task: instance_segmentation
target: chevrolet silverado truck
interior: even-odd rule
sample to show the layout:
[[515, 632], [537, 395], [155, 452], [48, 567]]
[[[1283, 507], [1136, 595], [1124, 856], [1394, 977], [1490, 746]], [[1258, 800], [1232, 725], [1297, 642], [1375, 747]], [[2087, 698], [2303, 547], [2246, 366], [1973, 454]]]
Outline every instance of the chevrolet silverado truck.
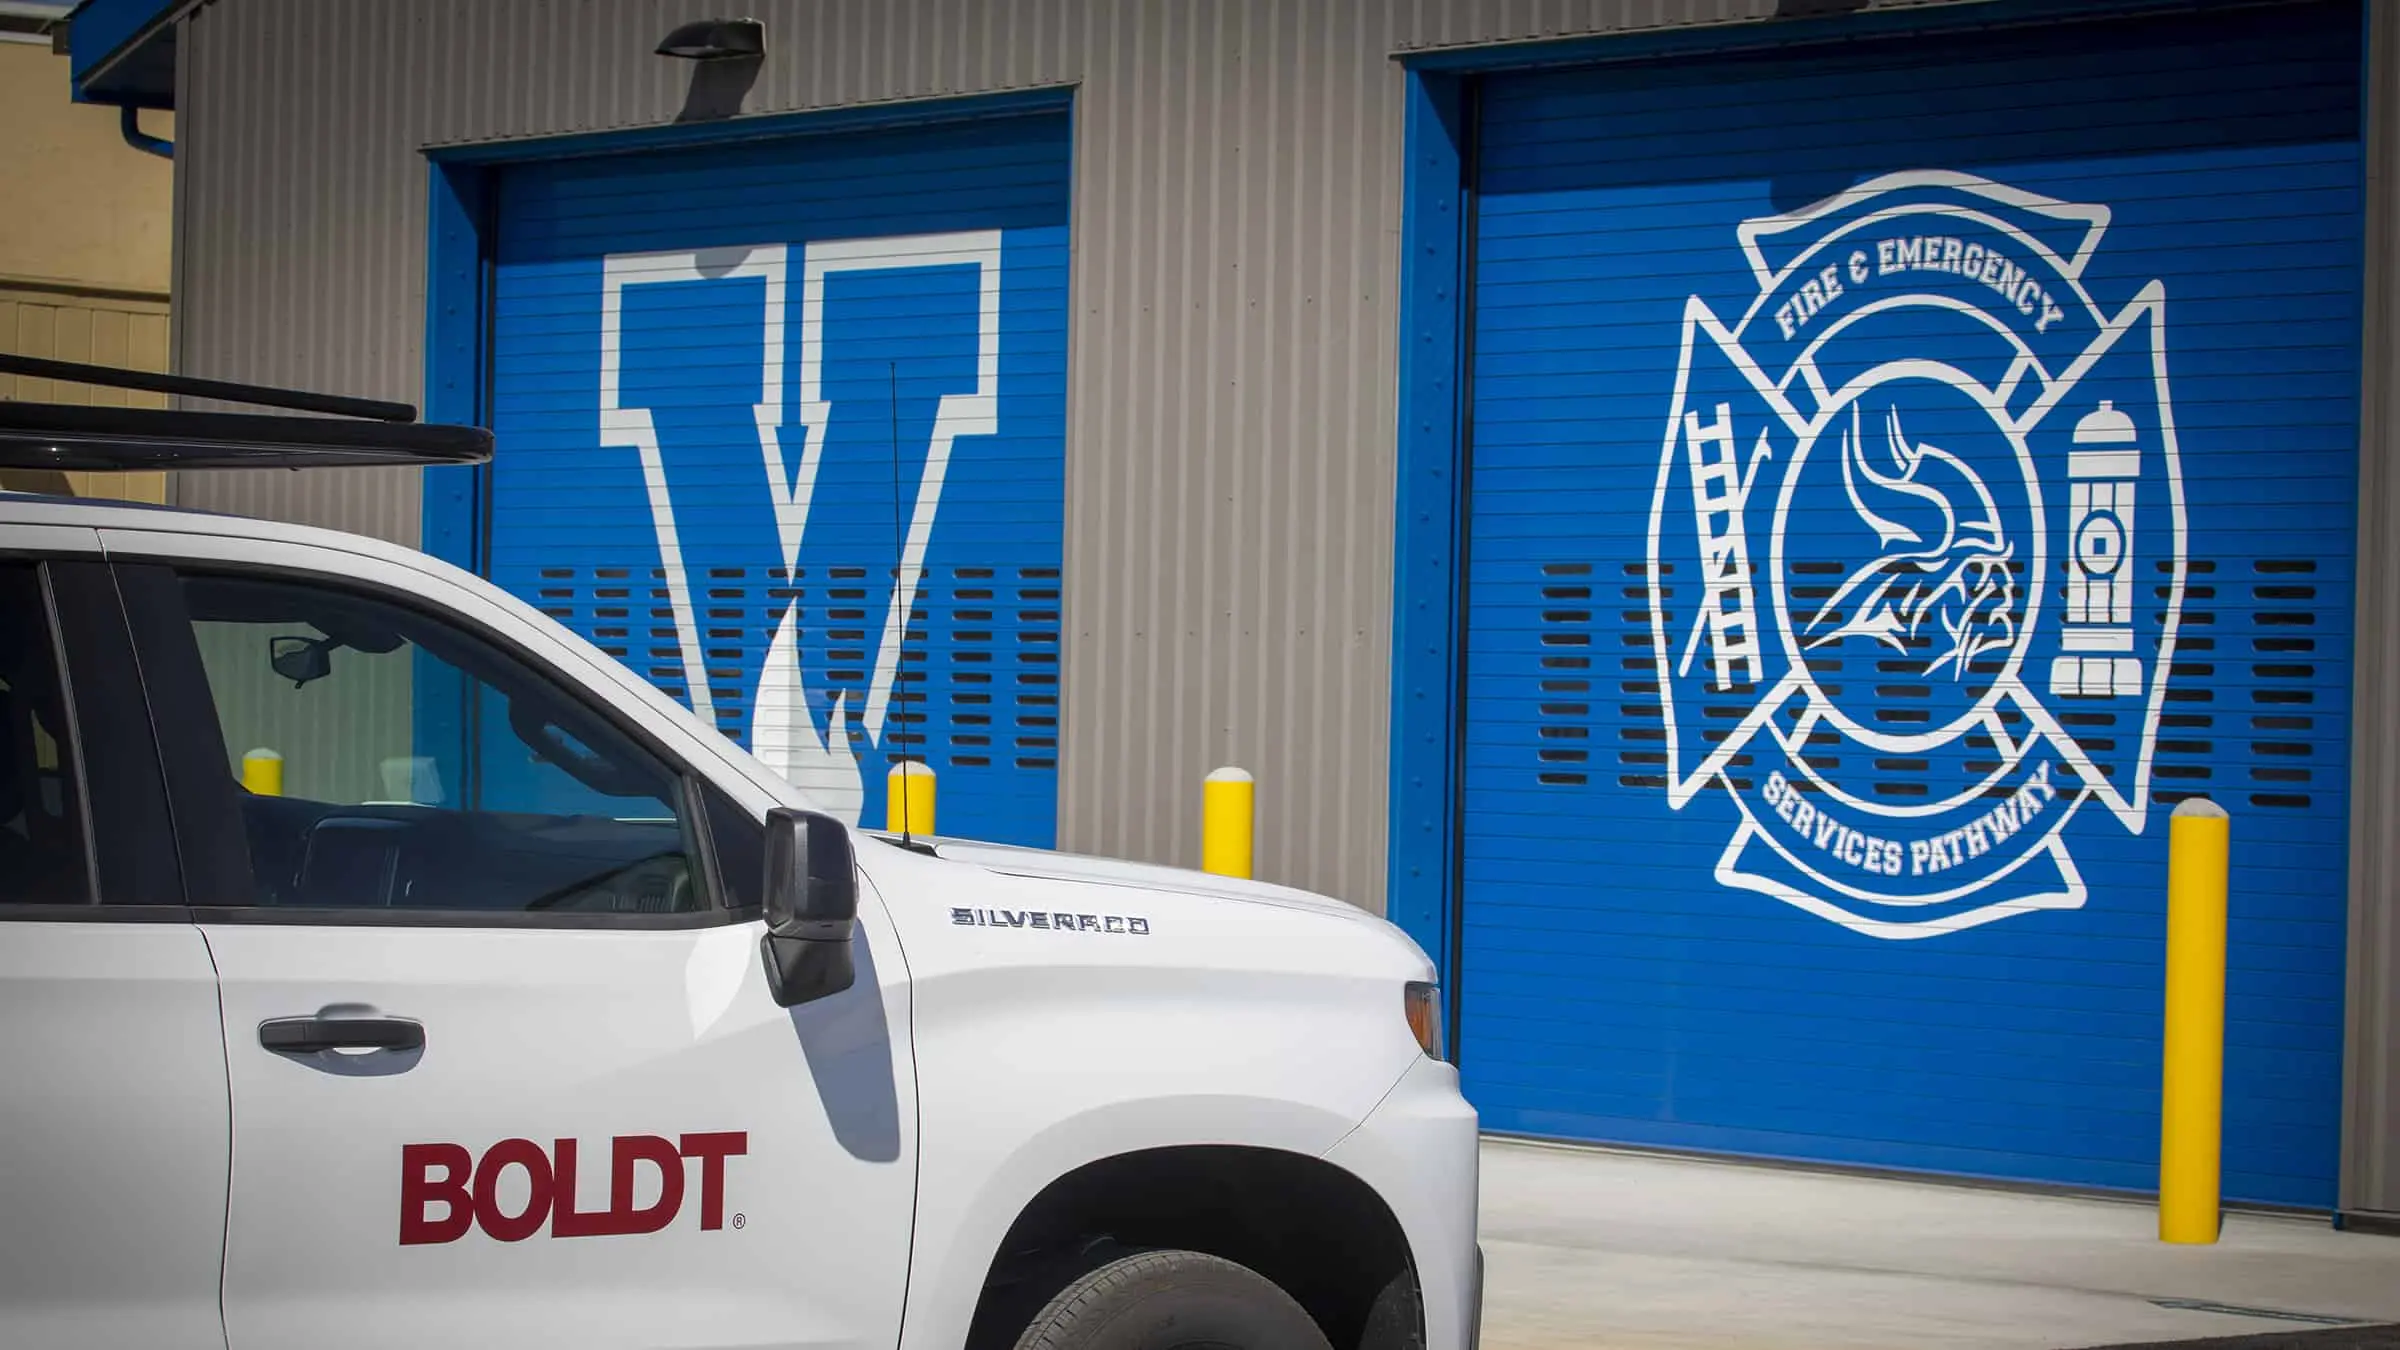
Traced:
[[[1348, 904], [1275, 886], [1042, 850], [864, 832], [833, 816], [632, 669], [487, 580], [405, 547], [298, 525], [18, 492], [0, 495], [0, 1344], [33, 1347], [889, 1347], [985, 1350], [1468, 1350], [1479, 1322], [1476, 1119], [1445, 1056], [1435, 966], [1398, 928]], [[416, 423], [409, 408], [119, 371], [115, 383], [335, 414], [315, 417], [0, 403], [0, 464], [15, 480], [82, 469], [480, 462], [489, 432]], [[0, 366], [98, 382], [111, 373], [1, 357]]]

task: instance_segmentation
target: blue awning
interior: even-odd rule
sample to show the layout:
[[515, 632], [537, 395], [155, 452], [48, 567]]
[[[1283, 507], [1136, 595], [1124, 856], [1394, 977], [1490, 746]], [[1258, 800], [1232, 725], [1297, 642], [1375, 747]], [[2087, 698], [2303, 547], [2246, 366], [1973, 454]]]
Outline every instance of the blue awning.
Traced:
[[68, 17], [68, 38], [73, 96], [78, 101], [127, 107], [170, 109], [174, 107], [176, 21], [199, 0], [83, 0]]

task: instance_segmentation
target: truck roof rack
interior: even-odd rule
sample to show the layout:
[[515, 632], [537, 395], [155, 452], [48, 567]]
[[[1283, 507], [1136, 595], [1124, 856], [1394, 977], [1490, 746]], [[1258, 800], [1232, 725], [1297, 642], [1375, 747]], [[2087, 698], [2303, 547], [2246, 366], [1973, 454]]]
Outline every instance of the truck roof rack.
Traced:
[[452, 465], [485, 463], [493, 456], [493, 435], [486, 427], [417, 422], [417, 409], [411, 405], [0, 353], [0, 373], [125, 389], [197, 397], [322, 415], [206, 412], [100, 407], [0, 400], [0, 468], [94, 471]]

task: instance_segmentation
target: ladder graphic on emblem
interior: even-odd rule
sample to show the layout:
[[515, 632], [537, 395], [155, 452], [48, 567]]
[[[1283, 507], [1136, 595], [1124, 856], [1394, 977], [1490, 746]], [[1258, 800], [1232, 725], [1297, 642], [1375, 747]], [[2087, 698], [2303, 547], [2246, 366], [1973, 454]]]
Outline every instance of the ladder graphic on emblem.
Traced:
[[1760, 666], [1756, 645], [1757, 621], [1742, 516], [1747, 490], [1736, 452], [1730, 405], [1717, 403], [1714, 421], [1703, 426], [1695, 412], [1685, 412], [1683, 422], [1704, 588], [1704, 607], [1695, 637], [1704, 629], [1711, 647], [1715, 690], [1724, 691], [1759, 682]]

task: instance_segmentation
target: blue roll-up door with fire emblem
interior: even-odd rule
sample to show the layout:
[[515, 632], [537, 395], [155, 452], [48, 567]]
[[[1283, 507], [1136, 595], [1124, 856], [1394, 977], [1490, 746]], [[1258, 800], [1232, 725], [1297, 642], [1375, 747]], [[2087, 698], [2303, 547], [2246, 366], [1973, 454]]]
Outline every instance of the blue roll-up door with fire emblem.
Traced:
[[2236, 1199], [2330, 1205], [2339, 1131], [2362, 222], [2358, 6], [2309, 4], [1492, 77], [1478, 94], [1460, 987], [1464, 1074], [1489, 1129], [2135, 1189], [2155, 1186], [2166, 844], [2173, 805], [2204, 794], [2234, 816], [2224, 1186]]
[[535, 164], [500, 176], [493, 340], [494, 461], [489, 553], [493, 578], [615, 654], [797, 783], [819, 804], [869, 827], [885, 827], [885, 774], [899, 757], [927, 761], [939, 775], [941, 832], [1048, 846], [1055, 830], [1069, 198], [1067, 120], [1046, 114], [900, 131], [780, 139]]

